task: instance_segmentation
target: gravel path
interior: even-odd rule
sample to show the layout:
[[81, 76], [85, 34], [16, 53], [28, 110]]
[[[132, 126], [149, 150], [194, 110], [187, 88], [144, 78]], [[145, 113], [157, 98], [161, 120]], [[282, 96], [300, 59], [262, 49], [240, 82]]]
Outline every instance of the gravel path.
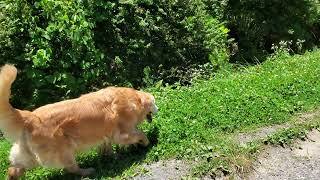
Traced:
[[167, 161], [161, 161], [148, 165], [144, 165], [144, 168], [149, 172], [145, 173], [147, 174], [139, 175], [133, 178], [135, 180], [167, 180], [171, 179], [175, 180], [176, 179], [180, 179], [184, 176], [189, 172], [190, 166], [188, 165], [184, 162], [180, 160], [171, 160]]
[[298, 141], [296, 146], [292, 149], [288, 148], [276, 147], [271, 147], [269, 148], [259, 156], [257, 160], [254, 164], [254, 169], [247, 177], [242, 179], [259, 180], [276, 180], [274, 179], [283, 180], [316, 180], [320, 179], [320, 132], [316, 130], [312, 130], [308, 135], [308, 141]]

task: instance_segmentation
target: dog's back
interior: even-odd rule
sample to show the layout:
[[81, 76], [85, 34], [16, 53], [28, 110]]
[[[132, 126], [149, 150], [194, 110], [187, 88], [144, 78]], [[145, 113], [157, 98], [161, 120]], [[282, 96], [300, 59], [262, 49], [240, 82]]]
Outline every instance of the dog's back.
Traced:
[[40, 118], [42, 122], [38, 133], [48, 134], [51, 133], [51, 136], [57, 137], [61, 135], [68, 137], [74, 141], [77, 147], [74, 147], [78, 150], [81, 150], [96, 144], [100, 144], [105, 137], [112, 138], [115, 132], [120, 132], [119, 128], [124, 129], [131, 129], [139, 123], [138, 120], [143, 120], [144, 118], [141, 112], [143, 108], [139, 96], [139, 92], [131, 88], [113, 87], [109, 87], [99, 91], [86, 94], [74, 99], [62, 101], [40, 107], [32, 112], [34, 114]]

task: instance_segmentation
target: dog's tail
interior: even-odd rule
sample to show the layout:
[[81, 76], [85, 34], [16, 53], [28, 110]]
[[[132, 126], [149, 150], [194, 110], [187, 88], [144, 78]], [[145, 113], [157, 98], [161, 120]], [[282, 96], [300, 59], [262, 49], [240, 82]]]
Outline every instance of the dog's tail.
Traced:
[[16, 79], [17, 73], [17, 69], [12, 65], [7, 65], [9, 64], [5, 65], [1, 68], [0, 77], [0, 105], [2, 110], [3, 108], [1, 107], [5, 107], [10, 106], [9, 99], [10, 99], [11, 91], [11, 86], [15, 79]]
[[20, 135], [22, 131], [23, 127], [23, 119], [21, 118], [21, 114], [19, 110], [14, 109], [11, 105], [9, 101], [11, 93], [11, 86], [15, 79], [16, 79], [17, 73], [17, 69], [12, 65], [7, 65], [9, 64], [2, 66], [0, 73], [0, 128], [4, 133], [5, 136], [11, 140], [15, 141]]

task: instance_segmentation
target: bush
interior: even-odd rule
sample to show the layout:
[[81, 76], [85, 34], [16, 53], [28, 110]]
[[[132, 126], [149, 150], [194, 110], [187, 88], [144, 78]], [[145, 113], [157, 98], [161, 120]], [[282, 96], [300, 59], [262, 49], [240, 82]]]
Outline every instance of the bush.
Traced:
[[[1, 64], [8, 62], [15, 63], [20, 70], [19, 80], [16, 84], [14, 104], [24, 107], [33, 104], [38, 105], [58, 100], [62, 98], [68, 98], [77, 96], [81, 93], [109, 85], [121, 85], [138, 87], [155, 82], [162, 72], [181, 67], [187, 67], [193, 64], [204, 64], [209, 60], [216, 65], [224, 64], [228, 60], [227, 45], [227, 35], [228, 31], [215, 15], [209, 13], [206, 4], [202, 1], [167, 0], [163, 1], [157, 0], [130, 0], [126, 1], [80, 0], [75, 1], [65, 0], [42, 0], [38, 1], [10, 0], [5, 0], [1, 10], [0, 50]], [[168, 82], [175, 81], [172, 79], [164, 79]], [[210, 13], [214, 10], [211, 6]]]
[[[245, 62], [254, 62], [258, 59], [259, 60], [272, 51], [271, 47], [281, 41], [293, 41], [291, 48], [292, 52], [302, 53], [304, 49], [310, 48], [316, 44], [319, 44], [319, 40], [320, 36], [316, 27], [320, 20], [320, 14], [317, 8], [319, 5], [319, 0], [297, 0], [293, 1], [289, 0], [243, 0], [239, 1], [235, 0], [229, 0], [225, 14], [225, 18], [229, 25], [227, 25], [230, 30], [230, 35], [237, 43], [239, 51], [232, 59], [232, 61]], [[302, 45], [301, 42], [305, 42]]]

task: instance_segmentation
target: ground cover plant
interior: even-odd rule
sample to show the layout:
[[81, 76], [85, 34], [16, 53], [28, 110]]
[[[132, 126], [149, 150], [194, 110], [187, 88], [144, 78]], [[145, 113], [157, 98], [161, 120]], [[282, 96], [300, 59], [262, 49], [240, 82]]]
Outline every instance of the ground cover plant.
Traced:
[[[193, 172], [194, 177], [205, 174], [216, 175], [217, 171], [227, 174], [241, 170], [250, 165], [251, 153], [256, 151], [256, 145], [242, 147], [231, 138], [237, 133], [250, 131], [262, 126], [283, 123], [289, 121], [290, 117], [297, 112], [312, 110], [320, 105], [320, 50], [315, 50], [302, 55], [290, 56], [284, 52], [276, 54], [264, 63], [253, 67], [239, 69], [235, 72], [231, 70], [218, 72], [209, 80], [204, 81], [199, 80], [189, 87], [173, 86], [164, 87], [160, 85], [145, 90], [154, 93], [161, 111], [152, 124], [146, 124], [141, 127], [147, 134], [151, 141], [151, 145], [146, 149], [139, 147], [130, 147], [124, 148], [114, 147], [117, 153], [109, 157], [99, 157], [95, 150], [79, 155], [81, 166], [92, 166], [97, 168], [97, 174], [91, 178], [101, 179], [129, 177], [145, 170], [138, 163], [156, 161], [160, 159], [176, 158], [196, 162]], [[63, 171], [40, 168], [26, 174], [26, 179], [74, 179], [74, 175], [68, 174]], [[0, 140], [1, 146], [0, 178], [4, 178], [8, 163], [7, 158], [10, 145], [6, 140]]]

